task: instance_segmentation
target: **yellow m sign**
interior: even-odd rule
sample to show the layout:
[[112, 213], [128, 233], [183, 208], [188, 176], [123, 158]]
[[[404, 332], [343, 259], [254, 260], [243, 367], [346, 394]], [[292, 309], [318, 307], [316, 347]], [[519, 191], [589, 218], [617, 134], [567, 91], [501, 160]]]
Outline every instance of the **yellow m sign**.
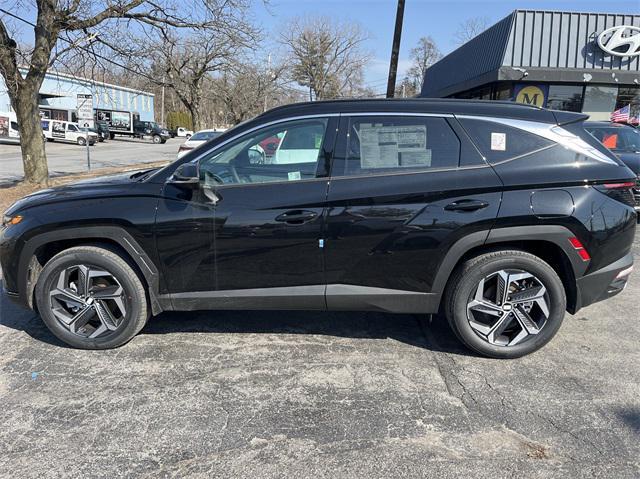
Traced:
[[528, 86], [521, 89], [518, 93], [516, 97], [516, 102], [540, 107], [544, 106], [545, 102], [545, 95], [542, 89], [536, 86]]

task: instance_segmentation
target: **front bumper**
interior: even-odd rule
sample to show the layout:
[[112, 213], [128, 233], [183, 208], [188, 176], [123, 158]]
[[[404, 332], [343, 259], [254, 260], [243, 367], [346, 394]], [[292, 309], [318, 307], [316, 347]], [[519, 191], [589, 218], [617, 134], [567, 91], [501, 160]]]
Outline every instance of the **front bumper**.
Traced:
[[624, 290], [633, 265], [633, 256], [631, 252], [606, 267], [588, 274], [577, 280], [577, 306], [576, 311], [581, 308], [597, 302], [605, 300], [616, 295]]

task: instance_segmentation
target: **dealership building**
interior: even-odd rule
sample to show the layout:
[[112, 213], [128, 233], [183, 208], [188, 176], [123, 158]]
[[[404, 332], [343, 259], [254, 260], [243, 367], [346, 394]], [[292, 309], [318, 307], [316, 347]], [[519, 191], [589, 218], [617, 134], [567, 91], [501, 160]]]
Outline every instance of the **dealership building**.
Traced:
[[[154, 121], [154, 94], [146, 92], [60, 73], [50, 70], [46, 75], [39, 93], [40, 114], [44, 118], [67, 121], [77, 121], [78, 95], [92, 94], [94, 110], [107, 110], [131, 114], [134, 120], [149, 121]], [[0, 113], [13, 112], [6, 86], [0, 75]], [[26, 75], [26, 70], [22, 70], [23, 75]]]
[[517, 10], [437, 62], [426, 71], [421, 96], [515, 101], [549, 108], [588, 113], [593, 120], [608, 120], [612, 111], [631, 104], [631, 116], [640, 116], [640, 15], [529, 10]]

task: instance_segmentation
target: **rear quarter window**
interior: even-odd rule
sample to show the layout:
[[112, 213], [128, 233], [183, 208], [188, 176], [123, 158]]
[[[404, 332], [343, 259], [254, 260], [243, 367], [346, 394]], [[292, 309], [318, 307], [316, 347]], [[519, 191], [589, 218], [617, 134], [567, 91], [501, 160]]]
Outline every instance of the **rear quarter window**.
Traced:
[[553, 146], [554, 142], [529, 132], [516, 128], [486, 120], [466, 119], [460, 119], [460, 122], [485, 158], [491, 163], [497, 163], [522, 156]]

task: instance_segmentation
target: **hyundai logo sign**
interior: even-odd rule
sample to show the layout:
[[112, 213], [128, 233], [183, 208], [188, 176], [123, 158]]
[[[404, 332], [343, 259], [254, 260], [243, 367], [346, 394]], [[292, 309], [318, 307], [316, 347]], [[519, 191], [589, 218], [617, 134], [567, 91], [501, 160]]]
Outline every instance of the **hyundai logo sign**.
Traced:
[[640, 27], [623, 25], [609, 28], [600, 33], [597, 38], [597, 42], [600, 48], [605, 52], [611, 55], [621, 57], [640, 55]]

